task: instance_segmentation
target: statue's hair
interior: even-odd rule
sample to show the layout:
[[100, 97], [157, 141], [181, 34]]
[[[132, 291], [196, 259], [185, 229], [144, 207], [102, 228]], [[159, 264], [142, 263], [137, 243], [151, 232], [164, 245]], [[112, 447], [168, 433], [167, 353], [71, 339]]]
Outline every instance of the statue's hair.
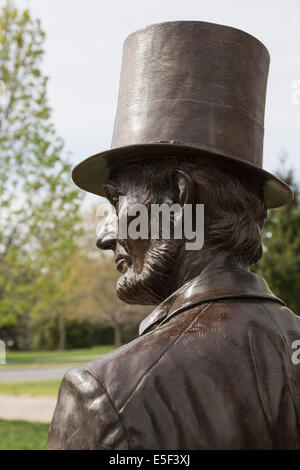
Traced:
[[258, 261], [262, 254], [261, 230], [267, 215], [267, 211], [263, 197], [263, 181], [257, 173], [251, 170], [242, 169], [224, 161], [219, 161], [215, 158], [177, 158], [161, 158], [130, 164], [127, 168], [126, 174], [136, 177], [138, 174], [138, 184], [144, 184], [147, 196], [147, 204], [159, 203], [165, 191], [170, 185], [170, 172], [178, 170], [190, 180], [193, 188], [192, 203], [204, 204], [205, 223], [204, 234], [204, 247], [209, 246], [214, 252], [223, 254], [248, 266]]

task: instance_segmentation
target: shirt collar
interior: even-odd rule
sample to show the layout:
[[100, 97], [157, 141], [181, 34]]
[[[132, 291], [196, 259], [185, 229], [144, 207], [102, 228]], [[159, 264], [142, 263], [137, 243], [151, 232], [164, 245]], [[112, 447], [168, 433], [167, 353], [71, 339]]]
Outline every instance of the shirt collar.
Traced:
[[279, 303], [285, 306], [285, 303], [274, 295], [269, 288], [265, 280], [259, 275], [251, 272], [245, 269], [223, 269], [218, 270], [200, 275], [185, 284], [155, 308], [153, 312], [146, 317], [140, 324], [139, 331], [140, 335], [146, 333], [151, 329], [157, 328], [162, 323], [167, 321], [176, 314], [205, 302], [230, 298], [254, 298], [264, 300], [271, 300]]

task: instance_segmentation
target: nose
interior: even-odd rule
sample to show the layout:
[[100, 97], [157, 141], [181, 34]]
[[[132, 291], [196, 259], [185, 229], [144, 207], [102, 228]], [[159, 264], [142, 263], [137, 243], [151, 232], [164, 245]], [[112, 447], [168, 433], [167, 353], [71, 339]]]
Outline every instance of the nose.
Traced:
[[96, 245], [99, 249], [106, 250], [110, 250], [108, 249], [114, 250], [116, 246], [116, 218], [114, 214], [109, 214], [106, 218], [101, 224], [97, 232], [97, 238]]

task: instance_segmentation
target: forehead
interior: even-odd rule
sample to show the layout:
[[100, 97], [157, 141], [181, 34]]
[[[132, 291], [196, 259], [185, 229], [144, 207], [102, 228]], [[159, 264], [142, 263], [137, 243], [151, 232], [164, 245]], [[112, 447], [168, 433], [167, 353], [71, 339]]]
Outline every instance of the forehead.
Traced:
[[141, 185], [138, 184], [136, 185], [129, 184], [127, 180], [121, 181], [121, 182], [110, 179], [103, 187], [109, 201], [115, 208], [118, 207], [120, 212], [121, 207], [128, 207], [135, 204], [144, 204], [147, 198], [146, 194], [143, 190]]
[[128, 168], [124, 167], [120, 167], [111, 171], [108, 180], [106, 184], [106, 192], [113, 192], [123, 196], [129, 196], [133, 198], [140, 198], [145, 194], [147, 190], [147, 186], [144, 172], [140, 169], [138, 172], [137, 169], [129, 166]]

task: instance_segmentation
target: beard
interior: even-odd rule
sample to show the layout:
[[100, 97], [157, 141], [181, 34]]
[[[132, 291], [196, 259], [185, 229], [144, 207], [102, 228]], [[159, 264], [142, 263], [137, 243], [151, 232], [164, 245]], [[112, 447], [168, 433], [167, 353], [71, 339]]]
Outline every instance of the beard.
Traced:
[[130, 304], [152, 305], [156, 305], [160, 303], [170, 295], [177, 288], [174, 284], [174, 273], [176, 265], [176, 260], [182, 244], [182, 240], [175, 240], [170, 239], [166, 240], [153, 240], [148, 250], [146, 251], [142, 270], [139, 274], [135, 272], [132, 265], [128, 268], [125, 274], [121, 276], [117, 283], [116, 289], [118, 297], [123, 301]]

